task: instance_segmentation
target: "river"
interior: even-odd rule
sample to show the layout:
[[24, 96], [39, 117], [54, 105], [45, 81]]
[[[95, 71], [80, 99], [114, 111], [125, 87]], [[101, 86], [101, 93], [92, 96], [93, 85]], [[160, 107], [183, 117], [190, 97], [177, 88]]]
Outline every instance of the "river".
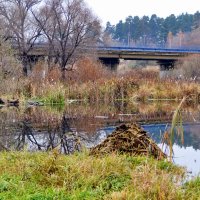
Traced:
[[[103, 141], [115, 128], [119, 124], [131, 122], [137, 122], [143, 127], [160, 147], [163, 147], [162, 140], [163, 133], [169, 129], [173, 114], [178, 104], [170, 102], [150, 102], [147, 104], [140, 104], [128, 102], [122, 102], [118, 101], [111, 104], [110, 105], [101, 103], [91, 104], [90, 105], [83, 102], [69, 104], [65, 106], [45, 106], [37, 107], [33, 106], [13, 107], [0, 107], [0, 150], [16, 150], [20, 151], [25, 149], [29, 151], [47, 151], [55, 148], [59, 148], [61, 152], [68, 154], [81, 149], [82, 146], [91, 147]], [[182, 113], [184, 132], [184, 141], [181, 142], [180, 138], [176, 136], [173, 145], [174, 152], [173, 157], [173, 161], [178, 165], [186, 167], [188, 172], [194, 176], [198, 175], [200, 172], [200, 107], [197, 105], [184, 105], [181, 112]], [[166, 144], [164, 144], [164, 148], [167, 153]]]

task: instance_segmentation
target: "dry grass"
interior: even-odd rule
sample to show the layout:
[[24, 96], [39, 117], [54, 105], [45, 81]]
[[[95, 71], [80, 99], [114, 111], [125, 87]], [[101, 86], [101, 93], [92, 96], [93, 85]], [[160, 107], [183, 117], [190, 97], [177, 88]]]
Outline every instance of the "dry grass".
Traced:
[[[53, 199], [99, 199], [156, 199], [164, 200], [169, 199], [198, 199], [199, 195], [198, 186], [198, 179], [192, 183], [184, 186], [184, 191], [181, 184], [184, 179], [184, 170], [173, 165], [165, 161], [157, 161], [151, 158], [137, 157], [133, 157], [113, 154], [99, 158], [90, 156], [86, 153], [68, 156], [60, 155], [56, 151], [47, 153], [35, 153], [19, 152], [1, 153], [0, 162], [0, 198], [3, 199]], [[189, 189], [192, 189], [192, 194]]]
[[68, 99], [75, 99], [84, 100], [87, 102], [97, 102], [102, 101], [106, 103], [110, 103], [116, 100], [128, 100], [145, 102], [150, 99], [156, 100], [165, 99], [179, 101], [185, 96], [187, 96], [189, 101], [197, 103], [200, 101], [200, 86], [197, 82], [185, 80], [178, 80], [170, 78], [162, 79], [159, 78], [159, 71], [154, 68], [152, 70], [148, 68], [140, 70], [136, 69], [128, 72], [124, 74], [118, 75], [116, 73], [110, 72], [103, 67], [101, 63], [91, 58], [85, 57], [77, 62], [72, 70], [66, 72], [66, 80], [61, 80], [62, 75], [58, 67], [54, 66], [48, 71], [45, 63], [38, 62], [34, 69], [32, 74], [28, 81], [26, 79], [26, 84], [22, 86], [16, 81], [13, 81], [18, 84], [13, 84], [12, 79], [9, 79], [7, 83], [0, 85], [5, 88], [10, 88], [3, 86], [8, 85], [16, 87], [13, 89], [15, 94], [23, 95], [29, 98], [41, 99], [49, 104], [50, 102], [57, 103], [63, 103]]
[[191, 80], [200, 81], [200, 55], [198, 54], [194, 55], [191, 55], [184, 58], [180, 59], [176, 66], [176, 68], [183, 79], [187, 79]]

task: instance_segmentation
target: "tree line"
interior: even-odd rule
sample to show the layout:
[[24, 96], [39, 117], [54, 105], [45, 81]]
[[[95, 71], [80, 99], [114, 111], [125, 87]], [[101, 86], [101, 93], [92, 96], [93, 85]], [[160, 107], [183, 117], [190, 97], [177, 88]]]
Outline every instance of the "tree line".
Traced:
[[29, 54], [36, 44], [40, 43], [45, 43], [47, 47], [48, 63], [55, 62], [60, 66], [61, 71], [69, 70], [70, 68], [76, 60], [81, 50], [80, 46], [88, 45], [94, 43], [99, 37], [101, 27], [98, 19], [87, 6], [83, 0], [0, 0], [0, 33], [3, 37], [5, 41], [10, 41], [12, 45], [17, 46], [18, 53], [23, 66], [24, 74], [27, 74], [30, 58]]
[[133, 16], [128, 16], [124, 21], [120, 20], [116, 25], [113, 25], [109, 22], [107, 22], [105, 31], [105, 35], [108, 37], [109, 36], [116, 42], [120, 43], [121, 45], [144, 46], [148, 46], [165, 47], [167, 42], [170, 37], [180, 34], [190, 32], [200, 27], [200, 12], [197, 11], [195, 14], [184, 13], [178, 16], [176, 16], [173, 14], [165, 18], [158, 17], [155, 13], [150, 17], [146, 16], [140, 17], [136, 16], [132, 17]]

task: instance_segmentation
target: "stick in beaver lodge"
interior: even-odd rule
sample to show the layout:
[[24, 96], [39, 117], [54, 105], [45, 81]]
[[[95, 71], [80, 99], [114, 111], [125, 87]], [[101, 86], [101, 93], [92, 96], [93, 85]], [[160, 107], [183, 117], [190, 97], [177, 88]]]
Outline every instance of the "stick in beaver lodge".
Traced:
[[138, 125], [134, 123], [129, 123], [131, 124], [123, 124], [116, 128], [114, 132], [110, 135], [100, 144], [90, 149], [90, 155], [99, 155], [106, 154], [114, 152], [119, 153], [131, 155], [151, 156], [159, 160], [167, 157], [152, 139], [148, 136], [146, 131], [145, 131]]

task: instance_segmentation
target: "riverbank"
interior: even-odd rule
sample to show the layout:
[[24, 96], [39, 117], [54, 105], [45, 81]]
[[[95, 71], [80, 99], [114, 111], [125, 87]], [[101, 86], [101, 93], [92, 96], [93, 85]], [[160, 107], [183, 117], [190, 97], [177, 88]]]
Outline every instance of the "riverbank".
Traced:
[[[86, 57], [78, 61], [75, 66], [74, 70], [68, 71], [66, 72], [64, 81], [62, 78], [62, 74], [59, 68], [55, 66], [50, 70], [45, 72], [45, 77], [42, 76], [45, 63], [41, 62], [37, 63], [29, 77], [21, 77], [18, 79], [20, 83], [17, 82], [13, 84], [9, 82], [2, 82], [2, 87], [0, 90], [1, 94], [0, 98], [5, 102], [14, 99], [14, 100], [19, 99], [20, 104], [26, 103], [28, 101], [35, 102], [39, 104], [52, 104], [50, 105], [58, 104], [63, 105], [73, 101], [83, 101], [87, 103], [102, 102], [107, 103], [111, 103], [117, 100], [123, 100], [135, 102], [142, 102], [166, 100], [179, 102], [182, 98], [186, 96], [189, 103], [200, 103], [200, 85], [197, 78], [190, 78], [186, 76], [177, 78], [178, 76], [172, 75], [178, 73], [177, 70], [171, 71], [170, 70], [171, 76], [161, 78], [159, 68], [151, 68], [131, 69], [128, 71], [121, 72], [115, 71], [115, 72], [108, 70], [101, 63], [94, 59]], [[9, 85], [14, 85], [15, 87], [11, 90]]]
[[166, 161], [157, 161], [151, 158], [141, 157], [133, 157], [122, 155], [117, 155], [113, 154], [102, 157], [97, 157], [89, 156], [87, 152], [67, 156], [61, 155], [55, 152], [41, 153], [15, 152], [0, 152], [0, 199], [60, 199], [136, 199], [198, 199], [200, 195], [199, 187], [200, 183], [200, 179], [196, 177], [196, 180], [183, 184], [185, 180], [184, 170]]
[[159, 78], [159, 72], [142, 70], [136, 70], [123, 75], [119, 75], [113, 74], [107, 77], [102, 77], [92, 81], [91, 79], [86, 80], [82, 82], [66, 82], [64, 83], [59, 81], [51, 83], [45, 79], [43, 83], [37, 84], [33, 83], [27, 92], [27, 90], [22, 94], [26, 94], [24, 99], [30, 98], [43, 102], [45, 104], [65, 104], [71, 102], [71, 100], [79, 101], [83, 101], [87, 103], [102, 102], [106, 103], [110, 103], [119, 100], [123, 100], [135, 102], [140, 102], [159, 101], [163, 100], [174, 101], [179, 102], [183, 97], [187, 97], [187, 101], [191, 103], [200, 103], [200, 84], [196, 82], [184, 80], [167, 79], [163, 79]]
[[90, 81], [81, 84], [75, 83], [71, 84], [71, 83], [68, 84], [60, 82], [52, 83], [44, 81], [45, 82], [37, 86], [37, 84], [28, 89], [25, 87], [22, 92], [18, 95], [3, 95], [0, 97], [2, 101], [6, 102], [14, 100], [19, 99], [19, 104], [23, 105], [31, 102], [31, 105], [57, 105], [55, 104], [63, 105], [70, 104], [68, 103], [81, 101], [87, 103], [93, 103], [97, 102], [106, 103], [112, 103], [116, 101], [126, 101], [146, 103], [152, 101], [170, 101], [179, 102], [183, 97], [187, 97], [186, 101], [190, 103], [194, 103], [196, 104], [200, 103], [200, 84], [194, 82], [169, 80], [153, 79], [147, 79], [139, 80], [134, 77], [129, 76], [124, 78], [120, 77], [114, 77], [110, 79], [99, 79], [94, 82]]

